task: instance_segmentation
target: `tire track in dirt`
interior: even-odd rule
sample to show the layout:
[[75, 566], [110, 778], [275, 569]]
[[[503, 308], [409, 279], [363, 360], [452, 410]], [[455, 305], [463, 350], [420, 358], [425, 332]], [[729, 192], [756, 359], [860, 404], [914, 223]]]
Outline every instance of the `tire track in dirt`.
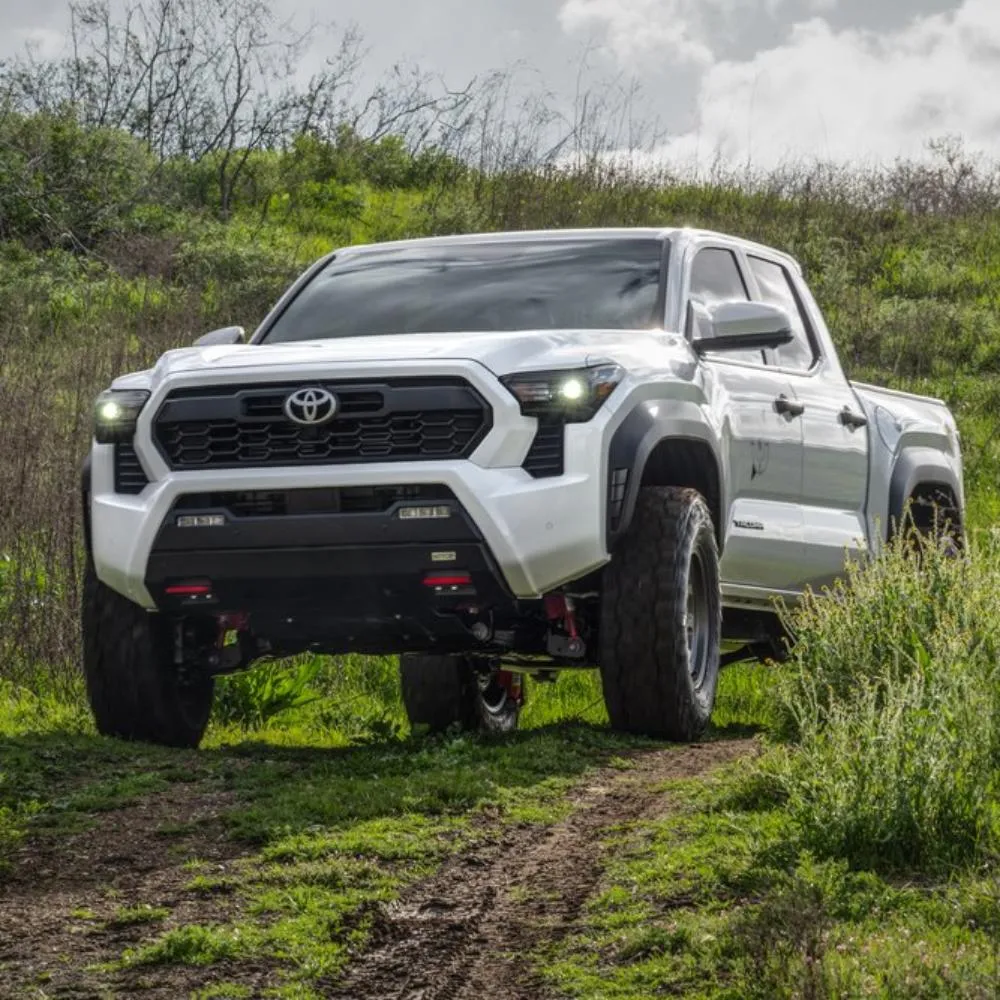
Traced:
[[340, 981], [321, 990], [330, 1000], [541, 1000], [549, 994], [531, 970], [528, 956], [541, 945], [557, 941], [572, 931], [585, 903], [599, 885], [606, 854], [602, 834], [615, 825], [660, 815], [669, 809], [669, 800], [656, 788], [667, 780], [700, 776], [721, 765], [754, 752], [755, 743], [746, 740], [711, 743], [631, 754], [631, 770], [603, 769], [574, 794], [571, 813], [557, 825], [501, 831], [476, 848], [447, 862], [438, 874], [411, 889], [377, 915], [371, 943]]

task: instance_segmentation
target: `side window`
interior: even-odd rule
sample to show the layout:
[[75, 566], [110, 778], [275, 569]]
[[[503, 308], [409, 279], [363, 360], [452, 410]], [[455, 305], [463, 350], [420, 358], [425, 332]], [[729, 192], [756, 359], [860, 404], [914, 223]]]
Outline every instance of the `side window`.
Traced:
[[792, 280], [785, 267], [774, 262], [751, 256], [749, 260], [751, 269], [759, 285], [763, 302], [783, 307], [789, 314], [795, 339], [775, 352], [778, 366], [801, 371], [809, 371], [817, 358], [808, 325]]
[[[739, 267], [735, 254], [730, 250], [719, 248], [706, 248], [698, 252], [692, 265], [690, 281], [690, 297], [692, 302], [700, 305], [706, 309], [692, 309], [691, 314], [695, 323], [707, 323], [707, 307], [734, 300], [750, 301], [750, 296]], [[746, 350], [708, 356], [720, 360], [732, 360], [760, 364], [765, 363], [764, 352], [757, 350]]]

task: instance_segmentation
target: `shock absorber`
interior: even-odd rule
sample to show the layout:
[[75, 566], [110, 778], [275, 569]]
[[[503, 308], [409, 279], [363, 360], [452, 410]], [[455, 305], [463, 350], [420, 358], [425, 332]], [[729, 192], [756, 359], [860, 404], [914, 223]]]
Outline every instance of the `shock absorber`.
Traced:
[[547, 650], [550, 656], [579, 659], [586, 654], [586, 645], [580, 636], [576, 618], [574, 599], [562, 593], [548, 595], [544, 598], [546, 615], [550, 623], [550, 627], [547, 639]]

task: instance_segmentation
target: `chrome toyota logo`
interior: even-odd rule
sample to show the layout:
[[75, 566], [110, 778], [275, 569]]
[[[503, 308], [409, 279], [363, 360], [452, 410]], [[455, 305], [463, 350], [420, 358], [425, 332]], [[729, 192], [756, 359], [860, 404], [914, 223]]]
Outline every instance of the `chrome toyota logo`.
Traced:
[[299, 390], [287, 397], [284, 406], [284, 410], [289, 419], [301, 425], [319, 425], [329, 422], [336, 414], [338, 407], [337, 399], [333, 394], [322, 388], [308, 388]]

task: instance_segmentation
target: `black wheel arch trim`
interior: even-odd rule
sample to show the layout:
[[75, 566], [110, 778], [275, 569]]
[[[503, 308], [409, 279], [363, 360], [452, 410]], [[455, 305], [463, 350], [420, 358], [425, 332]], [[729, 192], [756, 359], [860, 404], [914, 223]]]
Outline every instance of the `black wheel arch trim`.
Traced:
[[81, 473], [81, 494], [82, 522], [85, 550], [89, 559], [93, 558], [91, 530], [91, 514], [90, 505], [92, 474], [92, 456], [88, 453], [82, 464]]
[[[607, 547], [609, 552], [628, 529], [633, 519], [637, 500], [648, 461], [658, 446], [666, 442], [684, 442], [706, 446], [712, 455], [715, 463], [714, 473], [719, 486], [718, 509], [712, 509], [720, 556], [723, 550], [725, 534], [721, 513], [725, 510], [725, 485], [717, 444], [712, 437], [709, 428], [697, 422], [678, 418], [677, 414], [662, 412], [670, 404], [668, 400], [656, 398], [644, 401], [635, 407], [613, 434], [609, 448], [606, 475], [606, 498], [608, 481], [616, 469], [625, 468], [629, 469], [629, 478], [620, 519], [616, 528], [612, 529], [610, 504], [606, 511], [605, 526]], [[705, 497], [711, 510], [712, 498]]]
[[[938, 486], [950, 489], [957, 502], [961, 506], [963, 494], [962, 486], [954, 469], [942, 460], [942, 455], [933, 449], [924, 447], [905, 448], [896, 460], [891, 477], [889, 492], [888, 523], [884, 529], [887, 538], [892, 537], [894, 525], [899, 524], [904, 514], [907, 502], [919, 486]], [[965, 511], [959, 511], [963, 518]]]

